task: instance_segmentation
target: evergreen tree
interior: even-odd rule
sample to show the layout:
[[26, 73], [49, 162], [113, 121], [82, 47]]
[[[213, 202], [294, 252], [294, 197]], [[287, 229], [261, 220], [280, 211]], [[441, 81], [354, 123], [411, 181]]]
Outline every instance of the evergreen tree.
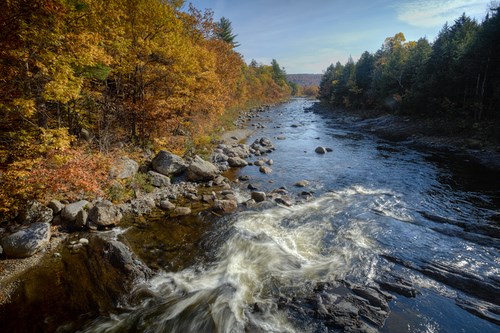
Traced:
[[221, 40], [229, 44], [234, 48], [235, 48], [241, 45], [239, 43], [234, 40], [238, 36], [235, 34], [233, 34], [231, 21], [225, 17], [221, 17], [220, 21], [217, 24], [216, 33], [216, 37]]

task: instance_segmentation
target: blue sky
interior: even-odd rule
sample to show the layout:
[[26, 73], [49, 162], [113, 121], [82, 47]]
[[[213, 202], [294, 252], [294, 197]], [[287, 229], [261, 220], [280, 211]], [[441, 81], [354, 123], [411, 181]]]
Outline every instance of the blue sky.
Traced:
[[408, 40], [416, 40], [421, 37], [426, 37], [432, 42], [446, 21], [451, 23], [464, 12], [480, 22], [486, 14], [491, 0], [369, 0], [236, 0], [186, 0], [201, 10], [207, 8], [212, 9], [216, 20], [223, 16], [232, 22], [233, 32], [238, 35], [236, 39], [241, 45], [236, 50], [243, 55], [247, 63], [254, 59], [259, 62], [268, 64], [274, 57], [288, 73], [322, 73], [329, 64], [339, 61], [344, 63], [351, 54], [355, 61], [365, 50], [373, 52], [379, 49], [385, 38], [402, 31]]

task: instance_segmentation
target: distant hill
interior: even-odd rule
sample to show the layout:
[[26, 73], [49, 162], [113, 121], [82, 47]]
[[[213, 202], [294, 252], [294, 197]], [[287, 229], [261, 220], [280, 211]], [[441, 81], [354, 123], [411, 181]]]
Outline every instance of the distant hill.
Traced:
[[286, 76], [288, 81], [292, 82], [304, 87], [311, 86], [319, 86], [321, 80], [322, 74], [287, 74]]

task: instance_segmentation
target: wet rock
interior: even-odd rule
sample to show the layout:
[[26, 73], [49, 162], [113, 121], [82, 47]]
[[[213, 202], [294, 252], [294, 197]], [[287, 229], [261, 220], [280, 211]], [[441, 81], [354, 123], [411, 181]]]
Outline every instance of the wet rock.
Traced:
[[327, 147], [324, 149], [328, 152], [332, 152], [334, 150], [331, 148]]
[[187, 179], [191, 181], [209, 181], [214, 179], [218, 176], [219, 172], [218, 168], [213, 164], [209, 162], [204, 160], [200, 157], [196, 155], [193, 160], [189, 165], [187, 169]]
[[89, 205], [89, 202], [85, 200], [81, 200], [67, 205], [64, 208], [61, 213], [61, 215], [63, 222], [71, 223], [72, 222], [76, 221], [76, 219], [77, 215], [80, 210], [84, 209], [85, 206]]
[[56, 215], [60, 213], [64, 208], [66, 206], [59, 201], [54, 199], [55, 200], [51, 200], [48, 204], [48, 207], [53, 210], [53, 215]]
[[122, 157], [117, 159], [111, 167], [110, 172], [110, 177], [118, 179], [125, 179], [132, 178], [138, 172], [139, 166], [137, 162], [127, 157]]
[[271, 147], [273, 145], [270, 139], [263, 137], [259, 140], [260, 145], [266, 147]]
[[215, 212], [220, 213], [229, 213], [234, 212], [237, 208], [238, 204], [236, 200], [227, 200], [223, 199], [225, 200], [215, 200], [214, 202], [214, 206], [213, 208]]
[[251, 178], [247, 175], [242, 175], [237, 178], [241, 181], [247, 181]]
[[316, 153], [321, 154], [326, 154], [327, 152], [326, 148], [324, 147], [319, 146], [319, 148], [318, 146], [315, 150]]
[[264, 192], [255, 191], [251, 192], [251, 197], [256, 203], [261, 202], [266, 200], [266, 193]]
[[122, 217], [120, 210], [109, 201], [103, 201], [102, 202], [98, 202], [95, 206], [90, 209], [88, 219], [93, 223], [98, 226], [103, 227], [113, 226], [119, 223]]
[[256, 206], [256, 201], [254, 199], [250, 199], [246, 201], [245, 200], [244, 205], [248, 208], [252, 208]]
[[247, 187], [248, 189], [253, 190], [258, 190], [258, 187], [252, 184], [248, 184]]
[[275, 138], [278, 140], [284, 140], [287, 138], [284, 136], [279, 136]]
[[271, 159], [270, 159], [266, 161], [266, 164], [270, 165], [270, 166], [274, 164], [274, 161]]
[[4, 254], [8, 257], [15, 258], [23, 258], [32, 256], [46, 246], [49, 242], [51, 236], [50, 223], [36, 222], [31, 224], [27, 227], [5, 237], [0, 240], [0, 245], [2, 246]]
[[161, 209], [166, 210], [171, 210], [175, 209], [175, 205], [168, 200], [161, 200], [159, 205]]
[[186, 164], [184, 160], [180, 157], [165, 150], [161, 150], [155, 157], [152, 161], [152, 166], [155, 171], [167, 176], [172, 175], [176, 175], [182, 173], [186, 168]]
[[243, 167], [248, 165], [248, 162], [243, 159], [239, 157], [235, 156], [236, 157], [231, 157], [228, 159], [228, 163], [230, 167]]
[[169, 177], [154, 171], [148, 171], [148, 174], [151, 180], [151, 184], [156, 187], [164, 187], [169, 186], [171, 185], [171, 181]]
[[187, 207], [176, 207], [175, 209], [174, 207], [173, 214], [175, 216], [186, 216], [191, 214], [191, 208]]
[[309, 181], [305, 180], [302, 180], [298, 181], [298, 182], [294, 184], [294, 186], [299, 187], [305, 187], [309, 185]]
[[290, 199], [286, 197], [279, 197], [274, 199], [276, 203], [283, 205], [288, 207], [293, 206], [294, 202]]
[[25, 208], [21, 213], [19, 217], [19, 222], [22, 224], [29, 224], [38, 222], [43, 223], [50, 223], [53, 218], [53, 210], [43, 205], [37, 201], [35, 200], [29, 202]]
[[260, 172], [266, 174], [270, 174], [272, 171], [272, 169], [268, 167], [264, 166], [261, 166], [259, 169]]
[[256, 166], [263, 166], [265, 162], [263, 161], [265, 160], [258, 160], [252, 163]]

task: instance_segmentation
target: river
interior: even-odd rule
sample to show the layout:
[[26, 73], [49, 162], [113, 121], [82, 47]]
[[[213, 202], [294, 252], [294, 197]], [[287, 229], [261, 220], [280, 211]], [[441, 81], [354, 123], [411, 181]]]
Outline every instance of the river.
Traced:
[[[117, 233], [147, 264], [158, 272], [152, 279], [136, 287], [131, 303], [122, 303], [119, 308], [104, 309], [100, 317], [84, 301], [93, 295], [83, 295], [85, 288], [73, 280], [69, 285], [58, 283], [72, 264], [49, 266], [31, 276], [15, 302], [5, 309], [9, 314], [0, 328], [24, 327], [28, 331], [53, 331], [47, 327], [59, 327], [58, 332], [263, 332], [498, 332], [500, 321], [500, 173], [444, 152], [413, 148], [412, 140], [393, 142], [374, 136], [359, 119], [340, 111], [327, 110], [314, 100], [294, 99], [256, 114], [248, 124], [248, 128], [259, 128], [247, 143], [265, 137], [272, 140], [276, 150], [266, 157], [273, 160], [271, 174], [264, 174], [254, 165], [229, 172], [228, 177], [248, 176], [249, 180], [233, 184], [236, 195], [242, 204], [250, 198], [249, 183], [261, 191], [287, 193], [296, 203], [289, 207], [269, 200], [254, 207], [224, 216], [203, 213], [196, 216], [174, 219], [157, 216], [122, 224]], [[78, 308], [79, 299], [61, 299], [67, 292], [70, 287], [85, 305]], [[331, 152], [319, 154], [314, 151], [317, 146], [329, 147]], [[293, 186], [300, 180], [308, 180], [305, 187]]]
[[[332, 332], [343, 327], [315, 308], [327, 302], [338, 303], [357, 299], [354, 294], [347, 297], [357, 287], [375, 290], [387, 300], [388, 310], [383, 303], [376, 310], [384, 314], [379, 324], [367, 321], [368, 326], [345, 326], [346, 331], [415, 332], [498, 332], [500, 292], [499, 220], [500, 180], [498, 173], [442, 153], [415, 150], [406, 142], [388, 142], [358, 129], [357, 119], [340, 112], [313, 112], [322, 109], [314, 100], [296, 99], [259, 114], [248, 126], [265, 125], [247, 143], [261, 137], [269, 137], [277, 150], [268, 156], [274, 160], [271, 174], [261, 174], [256, 166], [243, 167], [237, 175], [249, 175], [251, 184], [265, 192], [284, 187], [300, 202], [293, 206], [271, 205], [219, 218], [200, 236], [198, 252], [187, 266], [163, 271], [146, 285], [150, 295], [147, 299], [110, 317], [98, 318], [82, 331], [89, 332]], [[237, 188], [240, 201], [248, 200], [247, 182], [242, 182]], [[317, 155], [314, 150], [318, 145], [331, 148], [332, 152]], [[293, 186], [298, 180], [307, 180], [310, 184], [303, 189]], [[345, 317], [346, 311], [336, 309], [332, 312]], [[398, 291], [395, 285], [407, 288]]]

